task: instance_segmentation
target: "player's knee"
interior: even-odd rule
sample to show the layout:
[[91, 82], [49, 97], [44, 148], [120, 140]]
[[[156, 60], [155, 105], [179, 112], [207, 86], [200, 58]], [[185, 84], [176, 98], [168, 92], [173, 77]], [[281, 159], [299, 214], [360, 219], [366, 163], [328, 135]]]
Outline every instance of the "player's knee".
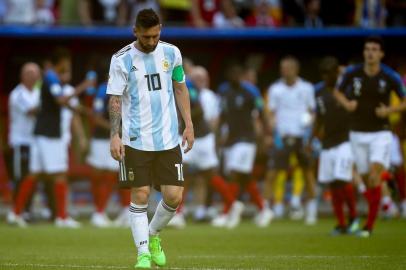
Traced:
[[384, 168], [381, 164], [375, 163], [373, 164], [372, 164], [369, 177], [369, 186], [374, 187], [380, 185], [381, 181], [381, 175], [384, 170]]
[[131, 195], [131, 201], [137, 204], [147, 204], [149, 199], [149, 192], [148, 190], [140, 189], [135, 189], [137, 190], [132, 190]]
[[177, 208], [181, 202], [182, 200], [182, 193], [170, 193], [172, 194], [167, 194], [164, 196], [164, 200], [166, 204], [174, 208]]

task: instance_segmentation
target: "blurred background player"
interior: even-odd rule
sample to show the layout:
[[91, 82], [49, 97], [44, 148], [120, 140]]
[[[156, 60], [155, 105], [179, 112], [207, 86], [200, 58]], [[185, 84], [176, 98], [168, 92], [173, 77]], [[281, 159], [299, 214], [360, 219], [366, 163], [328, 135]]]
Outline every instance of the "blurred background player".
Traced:
[[92, 225], [99, 227], [108, 227], [114, 224], [119, 227], [123, 226], [125, 227], [129, 226], [128, 211], [130, 200], [130, 194], [129, 190], [123, 189], [119, 189], [120, 203], [123, 209], [115, 221], [113, 222], [109, 219], [105, 212], [109, 199], [115, 185], [117, 185], [117, 178], [119, 166], [117, 161], [112, 158], [109, 152], [110, 146], [109, 147], [110, 128], [108, 112], [108, 96], [106, 93], [107, 83], [105, 80], [98, 88], [93, 103], [93, 110], [95, 114], [94, 118], [95, 126], [90, 145], [90, 151], [86, 161], [92, 168], [92, 177], [91, 181], [94, 203], [96, 208], [96, 212], [92, 214], [91, 221]]
[[[21, 69], [20, 79], [21, 81], [11, 92], [9, 98], [9, 104], [10, 118], [9, 122], [10, 126], [9, 131], [9, 146], [12, 150], [10, 160], [10, 169], [9, 169], [14, 186], [13, 193], [13, 199], [15, 199], [20, 187], [21, 182], [29, 172], [29, 164], [30, 148], [33, 138], [33, 131], [35, 123], [35, 117], [39, 106], [40, 90], [38, 87], [38, 83], [41, 78], [41, 73], [40, 68], [36, 63], [28, 62], [23, 65]], [[23, 221], [20, 219], [16, 219], [14, 212], [10, 211], [7, 216], [7, 222], [11, 224]]]
[[[255, 118], [261, 117], [263, 102], [261, 95], [257, 89], [247, 88], [241, 81], [243, 71], [242, 67], [233, 64], [227, 71], [227, 76], [228, 82], [220, 86], [221, 104], [221, 128], [225, 131], [221, 140], [224, 145], [224, 168], [225, 172], [228, 176], [230, 184], [233, 185], [234, 193], [237, 200], [233, 204], [228, 214], [224, 216], [220, 216], [217, 220], [213, 220], [213, 225], [217, 223], [224, 223], [219, 221], [224, 219], [226, 228], [234, 228], [239, 224], [244, 207], [244, 205], [239, 197], [250, 181], [256, 153], [256, 134], [254, 126]], [[268, 224], [273, 215], [268, 215]]]
[[[219, 161], [217, 156], [216, 149], [215, 126], [218, 121], [214, 116], [207, 116], [210, 112], [208, 108], [204, 109], [204, 106], [211, 106], [210, 110], [214, 109], [214, 111], [219, 109], [213, 107], [218, 104], [207, 91], [212, 91], [208, 89], [208, 74], [205, 68], [201, 66], [194, 66], [191, 70], [188, 86], [191, 103], [191, 108], [192, 122], [194, 123], [195, 137], [195, 141], [193, 149], [186, 154], [183, 155], [185, 167], [185, 172], [190, 170], [195, 183], [194, 195], [197, 205], [194, 215], [195, 220], [199, 221], [205, 219], [207, 214], [207, 198], [208, 185], [221, 194], [221, 196], [228, 208], [230, 207], [234, 200], [233, 194], [229, 187], [223, 178], [219, 175], [218, 170]], [[180, 225], [184, 222], [181, 217], [176, 216], [171, 220], [171, 224], [177, 223]], [[211, 122], [207, 121], [207, 117]]]
[[[352, 185], [353, 173], [353, 166], [354, 160], [350, 143], [349, 142], [349, 128], [348, 123], [349, 117], [348, 113], [336, 100], [333, 95], [333, 90], [338, 78], [339, 66], [337, 59], [333, 57], [326, 57], [321, 61], [320, 70], [323, 80], [315, 86], [317, 110], [316, 132], [322, 137], [322, 149], [319, 160], [318, 179], [321, 184], [328, 184], [331, 189], [333, 209], [338, 223], [332, 232], [332, 235], [336, 235], [356, 232], [359, 228], [359, 222], [357, 218], [355, 194]], [[344, 207], [344, 203], [348, 203], [349, 213], [348, 221], [345, 220]]]
[[[350, 116], [350, 139], [356, 163], [357, 170], [361, 175], [367, 187], [366, 196], [368, 203], [368, 216], [364, 228], [357, 233], [361, 237], [370, 237], [376, 217], [379, 209], [381, 197], [381, 188], [382, 184], [381, 177], [383, 171], [388, 169], [390, 164], [390, 152], [392, 137], [389, 127], [388, 117], [391, 113], [402, 111], [406, 108], [406, 101], [403, 83], [399, 74], [387, 66], [381, 63], [384, 53], [383, 40], [379, 37], [370, 37], [365, 40], [363, 53], [364, 59], [363, 63], [349, 67], [338, 84], [334, 92], [337, 99], [347, 111], [351, 112]], [[391, 91], [395, 91], [401, 100], [399, 106], [389, 106]]]
[[59, 49], [54, 52], [51, 61], [53, 66], [47, 70], [44, 75], [41, 91], [40, 102], [41, 105], [38, 113], [34, 130], [34, 137], [30, 153], [30, 174], [23, 180], [20, 191], [17, 195], [14, 211], [17, 219], [21, 219], [20, 214], [35, 186], [35, 181], [37, 177], [46, 181], [53, 181], [54, 189], [56, 211], [55, 226], [60, 227], [78, 228], [80, 224], [67, 215], [67, 202], [68, 190], [66, 174], [68, 167], [68, 147], [66, 140], [63, 136], [63, 120], [62, 116], [63, 106], [69, 106], [68, 103], [71, 98], [78, 95], [86, 89], [94, 81], [85, 81], [77, 87], [72, 95], [68, 96], [64, 96], [62, 86], [64, 77], [67, 73], [71, 73], [71, 60], [70, 55], [65, 49]]
[[[274, 181], [278, 185], [284, 185], [290, 165], [291, 156], [295, 154], [299, 168], [295, 173], [294, 180], [294, 186], [299, 182], [303, 174], [306, 182], [308, 200], [306, 207], [306, 217], [305, 222], [310, 225], [315, 223], [317, 218], [317, 208], [315, 179], [308, 146], [306, 140], [306, 136], [314, 118], [315, 102], [313, 86], [309, 83], [299, 77], [299, 61], [291, 55], [281, 59], [280, 66], [281, 79], [271, 85], [268, 91], [268, 116], [269, 130], [272, 131], [274, 148], [270, 158], [274, 162], [267, 177], [266, 185], [271, 185]], [[290, 203], [291, 209], [291, 217], [294, 219], [300, 219], [303, 215], [303, 211], [301, 205], [301, 197], [302, 187], [294, 188]], [[283, 193], [279, 192], [282, 196], [278, 194], [279, 200], [276, 200], [274, 210], [276, 215], [280, 215], [283, 213], [282, 206]]]

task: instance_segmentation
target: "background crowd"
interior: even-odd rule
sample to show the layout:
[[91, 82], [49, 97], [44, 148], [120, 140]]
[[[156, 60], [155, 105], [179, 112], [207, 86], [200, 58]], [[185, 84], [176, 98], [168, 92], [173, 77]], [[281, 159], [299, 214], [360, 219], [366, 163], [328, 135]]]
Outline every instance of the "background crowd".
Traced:
[[317, 0], [183, 0], [2, 0], [0, 4], [0, 23], [15, 25], [83, 25], [87, 26], [98, 25], [114, 25], [121, 26], [132, 25], [138, 11], [144, 8], [152, 8], [158, 12], [166, 25], [178, 26], [228, 28], [257, 27], [277, 28], [282, 27], [295, 27], [318, 28], [331, 26], [346, 27], [351, 26], [369, 28], [379, 28], [395, 26], [404, 26], [406, 22], [404, 16], [406, 9], [406, 3], [401, 0], [347, 0], [339, 1]]

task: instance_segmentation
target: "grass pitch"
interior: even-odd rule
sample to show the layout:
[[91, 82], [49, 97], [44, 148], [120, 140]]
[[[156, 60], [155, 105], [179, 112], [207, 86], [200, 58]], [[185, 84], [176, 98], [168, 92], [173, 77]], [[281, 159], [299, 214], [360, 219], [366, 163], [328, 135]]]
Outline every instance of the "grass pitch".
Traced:
[[[269, 228], [259, 229], [247, 221], [235, 230], [213, 228], [206, 224], [189, 224], [185, 230], [168, 229], [161, 233], [163, 247], [167, 254], [168, 265], [165, 269], [313, 269], [383, 269], [387, 270], [398, 269], [406, 270], [406, 220], [381, 221], [377, 223], [376, 230], [371, 239], [361, 239], [351, 236], [330, 237], [329, 233], [335, 222], [331, 219], [323, 219], [314, 227], [304, 226], [301, 222], [283, 221], [273, 222]], [[132, 269], [136, 259], [136, 253], [131, 234], [130, 229], [97, 229], [87, 225], [78, 230], [58, 229], [51, 225], [33, 225], [25, 229], [10, 227], [2, 223], [0, 227], [0, 269]]]

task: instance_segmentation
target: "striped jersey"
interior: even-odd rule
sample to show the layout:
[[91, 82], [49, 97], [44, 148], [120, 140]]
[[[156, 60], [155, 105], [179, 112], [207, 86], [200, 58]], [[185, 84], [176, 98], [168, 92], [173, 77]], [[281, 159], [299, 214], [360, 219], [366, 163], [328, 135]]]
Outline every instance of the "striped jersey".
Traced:
[[126, 46], [122, 49], [112, 56], [110, 67], [107, 89], [107, 95], [122, 95], [122, 138], [123, 144], [138, 150], [149, 151], [159, 151], [171, 149], [178, 145], [178, 121], [172, 80], [174, 79], [180, 83], [185, 81], [184, 77], [174, 76], [174, 70], [182, 65], [182, 59], [180, 51], [176, 46], [160, 41], [154, 51], [149, 53], [143, 53], [135, 47], [133, 43]]

